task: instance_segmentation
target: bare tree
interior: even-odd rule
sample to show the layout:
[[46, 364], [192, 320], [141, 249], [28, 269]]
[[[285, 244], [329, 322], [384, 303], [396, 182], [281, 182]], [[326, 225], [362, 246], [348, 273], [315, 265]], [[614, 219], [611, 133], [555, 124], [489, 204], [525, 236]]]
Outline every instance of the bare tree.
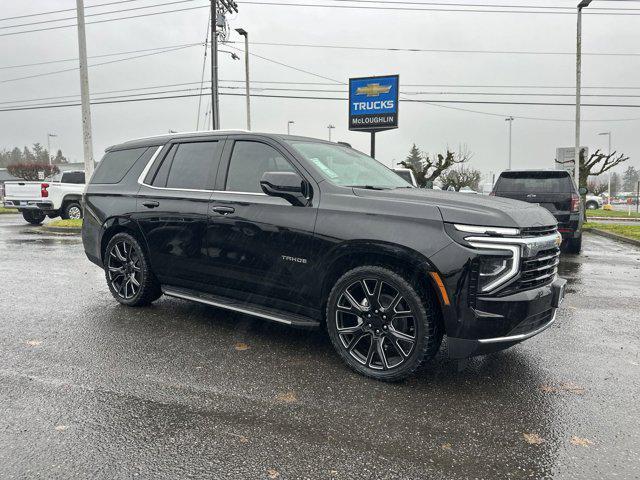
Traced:
[[[580, 153], [579, 168], [579, 188], [587, 188], [588, 176], [598, 176], [607, 171], [628, 160], [630, 158], [623, 154], [619, 154], [615, 151], [609, 154], [606, 154], [598, 150], [591, 155], [587, 161], [585, 158], [585, 149], [581, 149]], [[555, 159], [556, 163], [561, 164], [570, 164], [575, 163], [571, 160], [562, 162]]]
[[445, 171], [458, 164], [464, 163], [471, 159], [473, 155], [466, 146], [460, 149], [457, 153], [447, 150], [446, 154], [437, 154], [432, 156], [428, 153], [420, 153], [420, 161], [417, 158], [419, 150], [414, 144], [411, 149], [409, 155], [406, 160], [398, 163], [402, 167], [411, 169], [414, 173], [417, 182], [420, 187], [425, 187], [427, 183], [432, 182], [440, 177]]
[[469, 187], [475, 190], [478, 190], [481, 177], [481, 172], [478, 170], [464, 165], [460, 165], [448, 171], [442, 175], [441, 180], [443, 184], [443, 189], [447, 189], [452, 186], [457, 191], [464, 187]]
[[599, 195], [608, 191], [608, 184], [607, 180], [603, 180], [599, 178], [592, 178], [587, 181], [587, 190], [595, 195]]

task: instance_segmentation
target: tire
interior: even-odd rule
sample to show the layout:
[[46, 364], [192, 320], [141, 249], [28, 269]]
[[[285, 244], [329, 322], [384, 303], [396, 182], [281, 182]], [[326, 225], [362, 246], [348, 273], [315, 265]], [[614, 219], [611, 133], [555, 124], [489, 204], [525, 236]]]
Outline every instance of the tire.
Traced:
[[578, 254], [581, 252], [582, 244], [582, 236], [581, 234], [578, 238], [570, 239], [567, 240], [565, 247], [565, 252], [568, 253], [574, 254]]
[[35, 225], [39, 225], [43, 222], [46, 217], [44, 213], [39, 210], [22, 210], [22, 213], [24, 220], [31, 224]]
[[62, 209], [61, 216], [64, 219], [83, 219], [83, 211], [81, 206], [79, 202], [75, 201], [70, 201], [64, 205]]
[[137, 239], [128, 233], [118, 233], [111, 238], [105, 250], [104, 259], [105, 276], [110, 292], [117, 301], [124, 305], [135, 307], [148, 305], [162, 295], [160, 285], [152, 271], [146, 254]]
[[345, 273], [336, 283], [329, 295], [326, 312], [327, 328], [332, 343], [339, 356], [353, 370], [365, 376], [384, 381], [400, 381], [411, 375], [439, 351], [442, 338], [438, 315], [432, 299], [426, 294], [421, 296], [416, 289], [399, 274], [384, 267], [372, 266], [362, 266]]
[[586, 203], [586, 208], [590, 210], [594, 210], [599, 208], [599, 206], [597, 202], [596, 202], [591, 201]]

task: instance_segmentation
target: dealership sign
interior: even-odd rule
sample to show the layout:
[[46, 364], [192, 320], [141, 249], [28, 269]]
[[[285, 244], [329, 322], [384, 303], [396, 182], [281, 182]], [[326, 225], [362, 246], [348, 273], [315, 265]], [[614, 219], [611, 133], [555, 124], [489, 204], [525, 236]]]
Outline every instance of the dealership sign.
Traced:
[[349, 129], [353, 130], [374, 132], [398, 128], [398, 110], [399, 78], [398, 74], [386, 76], [359, 78], [350, 78], [349, 83]]

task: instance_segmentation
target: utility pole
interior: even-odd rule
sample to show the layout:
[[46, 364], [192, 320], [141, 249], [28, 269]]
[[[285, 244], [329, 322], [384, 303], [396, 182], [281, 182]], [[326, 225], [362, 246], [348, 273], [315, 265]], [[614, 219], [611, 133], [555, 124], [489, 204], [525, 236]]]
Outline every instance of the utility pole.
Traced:
[[328, 139], [330, 143], [331, 141], [331, 132], [335, 127], [334, 125], [330, 124], [327, 126], [328, 130]]
[[[238, 13], [237, 5], [234, 0], [210, 0], [211, 22], [211, 43], [212, 47], [211, 56], [211, 74], [212, 88], [211, 92], [212, 96], [211, 100], [212, 110], [212, 129], [216, 130], [220, 129], [220, 123], [218, 87], [218, 35], [217, 28], [219, 19], [223, 27], [225, 25], [224, 12], [233, 13]], [[220, 20], [218, 17], [218, 2], [221, 6]]]
[[287, 123], [287, 135], [290, 135], [290, 126], [294, 124], [295, 124], [295, 122], [291, 120], [290, 119]]
[[210, 0], [211, 18], [211, 76], [212, 88], [211, 92], [212, 96], [211, 100], [212, 110], [212, 118], [213, 130], [219, 130], [219, 114], [218, 91], [218, 68], [217, 61], [218, 57], [217, 32], [217, 0]]
[[76, 0], [77, 10], [77, 23], [79, 54], [79, 66], [80, 76], [81, 98], [82, 121], [83, 135], [83, 147], [85, 171], [85, 176], [88, 180], [92, 176], [94, 168], [90, 103], [90, 98], [88, 72], [84, 10], [83, 0]]
[[515, 118], [511, 116], [507, 118], [506, 117], [505, 121], [509, 122], [509, 136], [508, 155], [508, 170], [511, 170], [512, 166], [512, 124]]
[[57, 137], [57, 134], [55, 134], [47, 133], [47, 149], [49, 160], [49, 165], [53, 164], [52, 163], [52, 159], [50, 142], [50, 138], [55, 137]]
[[574, 167], [574, 179], [577, 187], [579, 188], [580, 184], [580, 133], [581, 96], [581, 60], [582, 38], [582, 9], [588, 7], [592, 0], [581, 0], [577, 7], [577, 31], [576, 54], [576, 98], [575, 133]]
[[[608, 202], [610, 205], [611, 201], [611, 174], [612, 174], [611, 170], [609, 170], [608, 181], [608, 188], [607, 192]], [[604, 132], [597, 134], [601, 136], [605, 135], [608, 136], [608, 156], [611, 156], [611, 133], [610, 131], [608, 132]]]
[[238, 33], [242, 36], [244, 36], [245, 44], [245, 80], [246, 102], [246, 113], [247, 117], [246, 121], [247, 125], [247, 130], [251, 131], [251, 124], [250, 101], [250, 85], [249, 62], [249, 45], [248, 32], [241, 28], [237, 28], [236, 31]]

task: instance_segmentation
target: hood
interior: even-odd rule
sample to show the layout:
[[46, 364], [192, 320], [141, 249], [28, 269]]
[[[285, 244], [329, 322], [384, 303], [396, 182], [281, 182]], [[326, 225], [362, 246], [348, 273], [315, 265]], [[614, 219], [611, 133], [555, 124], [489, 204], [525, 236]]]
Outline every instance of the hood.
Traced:
[[354, 188], [354, 192], [357, 196], [381, 199], [387, 197], [390, 201], [401, 202], [422, 203], [437, 207], [440, 211], [445, 222], [500, 227], [529, 227], [555, 225], [557, 221], [546, 209], [535, 204], [499, 197], [415, 188], [411, 189], [377, 190], [362, 189]]

